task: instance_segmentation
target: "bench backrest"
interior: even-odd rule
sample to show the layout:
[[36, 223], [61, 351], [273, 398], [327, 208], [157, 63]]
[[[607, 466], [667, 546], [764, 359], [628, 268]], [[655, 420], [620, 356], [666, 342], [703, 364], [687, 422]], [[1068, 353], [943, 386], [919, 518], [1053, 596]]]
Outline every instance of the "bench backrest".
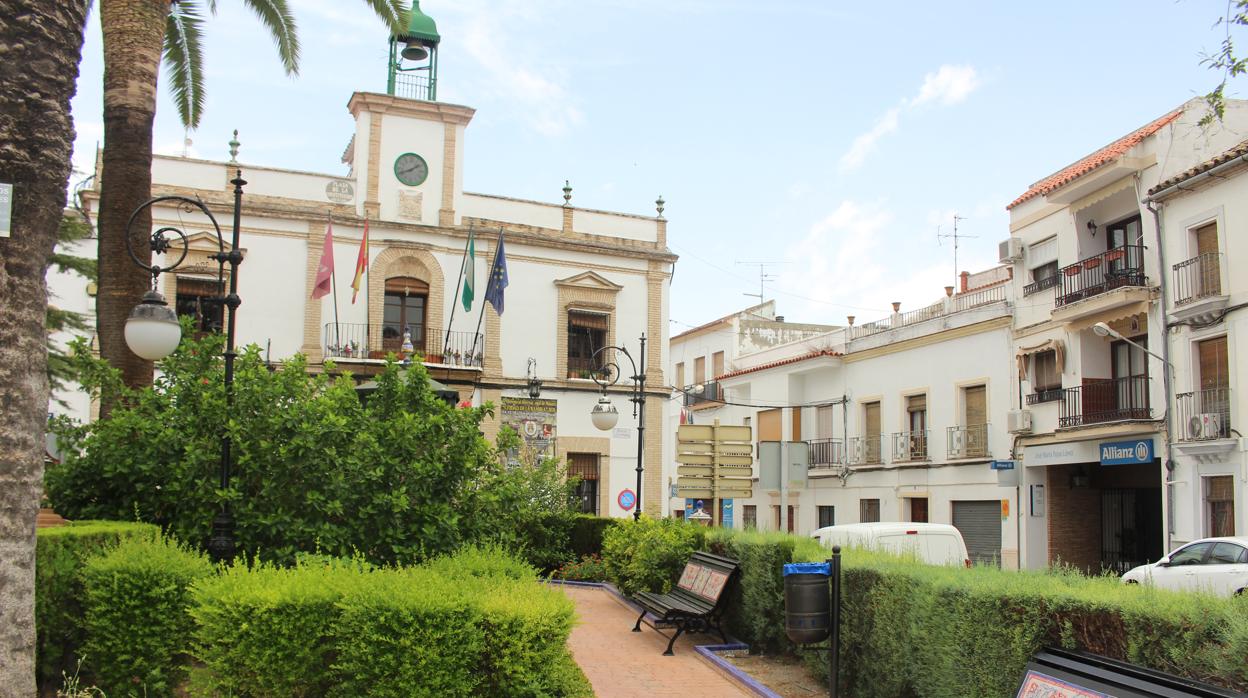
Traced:
[[685, 567], [675, 588], [705, 601], [712, 606], [716, 606], [738, 568], [738, 561], [709, 553], [695, 552]]

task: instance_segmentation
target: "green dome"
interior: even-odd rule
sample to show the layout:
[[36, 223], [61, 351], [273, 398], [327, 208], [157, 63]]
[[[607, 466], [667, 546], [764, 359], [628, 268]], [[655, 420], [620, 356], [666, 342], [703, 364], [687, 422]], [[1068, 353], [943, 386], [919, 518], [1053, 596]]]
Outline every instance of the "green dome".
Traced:
[[401, 40], [416, 39], [435, 45], [440, 42], [440, 36], [437, 31], [436, 25], [433, 19], [422, 12], [419, 7], [419, 0], [413, 0], [406, 31], [403, 36], [397, 37]]

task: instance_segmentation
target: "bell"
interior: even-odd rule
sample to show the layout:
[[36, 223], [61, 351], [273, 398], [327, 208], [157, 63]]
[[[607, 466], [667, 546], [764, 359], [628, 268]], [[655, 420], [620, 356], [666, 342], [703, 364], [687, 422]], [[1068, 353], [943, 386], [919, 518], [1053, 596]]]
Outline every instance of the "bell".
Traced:
[[429, 57], [429, 52], [421, 42], [417, 39], [409, 39], [401, 53], [402, 58], [411, 61], [423, 61]]

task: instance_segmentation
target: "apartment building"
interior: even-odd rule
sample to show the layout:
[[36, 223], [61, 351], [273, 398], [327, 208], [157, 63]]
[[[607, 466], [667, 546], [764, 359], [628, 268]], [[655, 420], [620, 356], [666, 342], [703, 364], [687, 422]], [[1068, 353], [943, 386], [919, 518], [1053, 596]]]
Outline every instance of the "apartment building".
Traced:
[[1163, 279], [1173, 271], [1162, 266], [1157, 226], [1144, 201], [1148, 189], [1223, 152], [1243, 139], [1234, 133], [1248, 122], [1243, 101], [1228, 105], [1225, 124], [1203, 127], [1198, 123], [1206, 112], [1200, 100], [1193, 100], [1035, 183], [1010, 204], [1010, 237], [1001, 243], [1001, 260], [1013, 266], [1016, 305], [1012, 331], [1017, 377], [1011, 383], [1014, 408], [1008, 416], [1014, 456], [1021, 461], [1020, 481], [1026, 513], [1021, 518], [1025, 568], [1064, 562], [1083, 569], [1121, 571], [1161, 556], [1173, 541], [1167, 533], [1176, 527], [1176, 484], [1167, 464], [1168, 379], [1165, 358], [1168, 318], [1161, 302]]

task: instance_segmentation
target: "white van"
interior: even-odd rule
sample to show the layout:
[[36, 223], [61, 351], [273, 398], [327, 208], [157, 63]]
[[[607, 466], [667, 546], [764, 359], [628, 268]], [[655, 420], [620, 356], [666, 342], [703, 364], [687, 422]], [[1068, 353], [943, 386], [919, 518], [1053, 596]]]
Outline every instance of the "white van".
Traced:
[[948, 524], [901, 522], [874, 522], [830, 526], [815, 530], [811, 537], [820, 541], [821, 545], [829, 549], [836, 545], [846, 548], [859, 548], [903, 555], [913, 555], [920, 561], [930, 564], [971, 567], [971, 561], [964, 541], [958, 529]]

